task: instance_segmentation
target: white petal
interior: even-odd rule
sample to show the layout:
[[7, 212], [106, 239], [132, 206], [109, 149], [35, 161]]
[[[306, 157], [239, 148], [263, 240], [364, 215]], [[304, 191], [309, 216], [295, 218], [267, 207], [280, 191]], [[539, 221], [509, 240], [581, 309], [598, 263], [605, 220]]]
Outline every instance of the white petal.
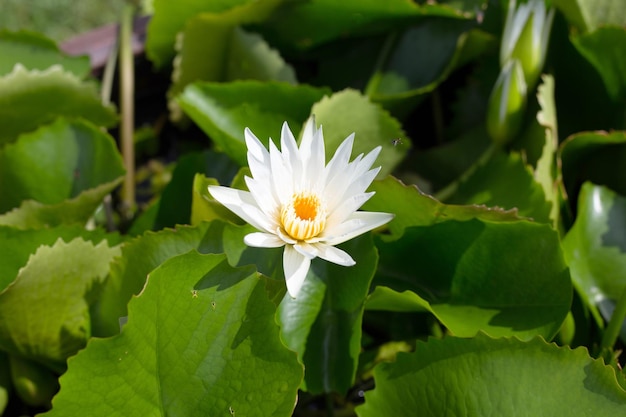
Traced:
[[344, 242], [393, 220], [394, 214], [375, 212], [355, 212], [344, 222], [332, 228], [329, 228], [323, 232], [326, 238], [322, 242], [333, 246]]
[[333, 212], [329, 213], [326, 224], [326, 228], [331, 228], [343, 222], [352, 214], [358, 210], [361, 206], [373, 196], [376, 192], [370, 192], [368, 193], [363, 193], [351, 196], [344, 200]]
[[270, 160], [269, 153], [265, 147], [250, 129], [246, 128], [244, 131], [245, 140], [248, 151], [247, 154], [248, 163], [253, 177], [259, 180], [265, 180], [269, 178], [270, 170]]
[[279, 203], [277, 202], [278, 198], [275, 194], [273, 189], [270, 184], [246, 176], [245, 179], [246, 184], [251, 194], [259, 207], [265, 214], [269, 218], [277, 219], [277, 214]]
[[256, 247], [263, 247], [270, 248], [281, 247], [285, 245], [285, 242], [281, 240], [278, 236], [268, 233], [255, 232], [249, 234], [244, 237], [244, 242], [247, 246]]
[[302, 177], [302, 163], [300, 159], [299, 152], [295, 138], [288, 125], [285, 121], [282, 126], [281, 137], [281, 151], [284, 161], [290, 165], [290, 169], [292, 173], [294, 183], [299, 183]]
[[336, 247], [320, 243], [315, 245], [318, 250], [318, 256], [323, 259], [330, 262], [340, 265], [345, 266], [352, 266], [356, 263], [350, 255], [344, 251]]
[[289, 168], [285, 163], [282, 155], [273, 142], [270, 142], [270, 152], [272, 185], [275, 191], [280, 203], [284, 203], [293, 193], [293, 182], [292, 174]]
[[318, 256], [318, 250], [316, 245], [312, 245], [306, 242], [300, 241], [295, 244], [294, 247], [298, 252], [310, 259], [313, 259]]
[[287, 290], [291, 297], [295, 298], [299, 292], [303, 284], [309, 270], [311, 260], [299, 253], [291, 245], [286, 245], [283, 256], [283, 266], [285, 275]]
[[256, 202], [250, 192], [230, 188], [221, 186], [208, 186], [209, 192], [215, 199], [244, 220], [259, 230], [264, 230], [270, 233], [274, 228], [274, 221], [267, 218], [263, 212], [259, 209]]
[[342, 173], [342, 172], [348, 164], [351, 154], [355, 135], [352, 133], [342, 142], [329, 162], [326, 168], [327, 172], [327, 181], [335, 179], [335, 175]]
[[304, 185], [308, 188], [313, 190], [320, 191], [324, 188], [325, 179], [323, 175], [325, 170], [325, 150], [322, 127], [320, 127], [316, 133], [311, 144], [310, 154], [307, 160], [303, 157], [304, 164], [305, 164], [303, 173], [306, 177], [306, 181]]

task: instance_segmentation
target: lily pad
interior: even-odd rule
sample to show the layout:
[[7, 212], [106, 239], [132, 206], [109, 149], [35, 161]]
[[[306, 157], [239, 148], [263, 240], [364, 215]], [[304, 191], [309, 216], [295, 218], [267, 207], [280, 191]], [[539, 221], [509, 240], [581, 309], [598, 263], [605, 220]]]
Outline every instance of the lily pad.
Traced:
[[482, 334], [472, 339], [446, 338], [442, 340], [430, 339], [426, 343], [418, 342], [414, 353], [398, 355], [396, 362], [380, 364], [373, 372], [377, 388], [365, 393], [365, 404], [355, 409], [359, 417], [422, 415], [427, 416], [460, 415], [470, 416], [503, 415], [542, 417], [566, 414], [573, 417], [593, 415], [620, 415], [626, 406], [625, 378], [600, 360], [591, 358], [585, 348], [574, 349], [558, 347], [537, 338], [525, 343], [515, 339], [490, 339]]
[[128, 321], [120, 335], [107, 339], [92, 339], [86, 349], [70, 360], [68, 371], [60, 378], [61, 392], [53, 399], [53, 409], [45, 416], [76, 415], [88, 409], [91, 416], [164, 415], [243, 415], [290, 416], [293, 410], [303, 370], [294, 353], [286, 349], [280, 340], [279, 331], [274, 320], [275, 307], [265, 292], [265, 278], [260, 277], [253, 267], [235, 268], [229, 266], [225, 255], [202, 255], [193, 251], [171, 259], [151, 273], [147, 284], [141, 295], [130, 303]]

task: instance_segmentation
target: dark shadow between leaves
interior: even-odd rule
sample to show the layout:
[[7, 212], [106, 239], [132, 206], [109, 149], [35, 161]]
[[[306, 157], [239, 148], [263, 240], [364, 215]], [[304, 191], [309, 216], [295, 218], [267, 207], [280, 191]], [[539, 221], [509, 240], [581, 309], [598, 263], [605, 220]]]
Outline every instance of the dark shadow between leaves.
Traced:
[[224, 259], [203, 276], [194, 286], [194, 290], [202, 290], [214, 287], [217, 287], [217, 291], [221, 291], [229, 288], [235, 285], [250, 276], [254, 271], [252, 267], [248, 268], [234, 268], [228, 264], [228, 260]]

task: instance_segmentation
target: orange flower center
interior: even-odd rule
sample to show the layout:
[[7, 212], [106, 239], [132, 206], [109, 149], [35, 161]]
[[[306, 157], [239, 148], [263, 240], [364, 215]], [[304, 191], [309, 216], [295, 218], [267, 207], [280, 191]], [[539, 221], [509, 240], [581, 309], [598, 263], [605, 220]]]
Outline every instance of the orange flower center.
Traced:
[[306, 193], [295, 194], [289, 203], [285, 205], [281, 211], [281, 222], [286, 233], [295, 240], [305, 240], [316, 236], [324, 229], [326, 213], [321, 201], [317, 195]]

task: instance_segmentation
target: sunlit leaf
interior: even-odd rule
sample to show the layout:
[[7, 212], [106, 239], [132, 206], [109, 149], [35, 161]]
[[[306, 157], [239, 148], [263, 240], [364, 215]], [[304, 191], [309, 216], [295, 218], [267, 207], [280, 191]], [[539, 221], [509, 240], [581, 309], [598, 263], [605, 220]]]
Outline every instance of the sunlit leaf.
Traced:
[[10, 73], [17, 62], [29, 69], [36, 69], [43, 70], [55, 64], [61, 65], [64, 69], [73, 73], [80, 78], [85, 78], [91, 70], [90, 61], [87, 56], [77, 57], [69, 57], [60, 52], [55, 43], [51, 40], [38, 33], [26, 31], [14, 32], [2, 31], [0, 34], [0, 54], [3, 58], [0, 62], [0, 76]]
[[[401, 161], [410, 147], [411, 143], [399, 122], [377, 104], [373, 103], [359, 92], [349, 89], [324, 98], [313, 106], [310, 114], [315, 115], [317, 124], [323, 126], [326, 156], [328, 162], [344, 138], [355, 132], [355, 139], [352, 157], [364, 153], [368, 153], [377, 146], [382, 146], [382, 150], [374, 165], [382, 167], [378, 175], [379, 179], [390, 173]], [[398, 138], [402, 142], [402, 146], [393, 145]]]
[[120, 236], [111, 234], [105, 235], [104, 230], [98, 229], [89, 232], [81, 226], [74, 225], [72, 226], [64, 226], [53, 228], [46, 228], [35, 230], [21, 230], [5, 226], [0, 226], [0, 251], [3, 255], [3, 260], [0, 264], [0, 291], [4, 289], [8, 285], [16, 278], [20, 269], [25, 266], [31, 254], [34, 254], [39, 246], [52, 246], [56, 240], [60, 238], [67, 242], [72, 240], [77, 237], [97, 243], [106, 238], [110, 246], [120, 243]]
[[514, 339], [491, 339], [481, 335], [472, 339], [446, 338], [442, 340], [430, 339], [425, 343], [419, 341], [413, 354], [398, 354], [397, 362], [380, 364], [374, 373], [377, 388], [365, 393], [365, 404], [356, 409], [358, 417], [419, 415], [430, 416], [455, 415], [507, 415], [545, 417], [564, 414], [570, 416], [619, 415], [626, 406], [625, 378], [600, 360], [591, 358], [586, 349], [561, 348], [540, 339], [524, 342]]
[[239, 81], [226, 84], [212, 83], [196, 83], [188, 86], [179, 98], [179, 102], [184, 112], [209, 135], [216, 144], [239, 165], [247, 165], [246, 155], [247, 151], [243, 134], [245, 127], [250, 128], [261, 141], [267, 146], [270, 137], [280, 141], [280, 130], [283, 122], [287, 121], [295, 135], [309, 116], [312, 105], [324, 96], [329, 90], [300, 85], [294, 86], [286, 83], [247, 81]]
[[582, 32], [593, 31], [602, 26], [614, 25], [624, 27], [626, 24], [626, 3], [620, 0], [553, 0], [554, 5], [561, 10], [571, 24], [578, 27]]
[[0, 77], [0, 122], [2, 126], [0, 133], [0, 145], [15, 140], [20, 133], [32, 131], [43, 124], [48, 123], [60, 116], [75, 117], [83, 117], [97, 125], [112, 126], [117, 120], [114, 107], [102, 105], [95, 86], [91, 83], [82, 82], [77, 76], [57, 65], [42, 71], [38, 70], [27, 70], [23, 65], [17, 65], [11, 73]]
[[68, 372], [61, 379], [61, 392], [53, 399], [53, 409], [46, 416], [82, 414], [87, 408], [91, 416], [166, 415], [243, 415], [290, 416], [296, 401], [297, 389], [302, 378], [302, 368], [297, 362], [295, 354], [284, 347], [279, 338], [279, 330], [274, 320], [275, 306], [266, 295], [265, 278], [259, 277], [254, 268], [231, 268], [224, 255], [202, 255], [193, 251], [168, 261], [151, 273], [147, 284], [141, 295], [130, 303], [128, 321], [120, 335], [107, 339], [92, 339], [86, 349], [70, 360]]
[[[201, 14], [221, 25], [231, 27], [235, 25], [255, 22], [262, 18], [283, 0], [263, 0], [259, 1], [241, 0], [226, 0], [218, 2], [208, 2], [200, 0], [187, 0], [172, 2], [165, 0], [156, 0], [154, 6], [154, 15], [148, 27], [148, 34], [146, 48], [148, 56], [157, 67], [163, 67], [174, 55], [174, 48], [176, 36], [193, 17]], [[208, 42], [213, 42], [209, 37]]]
[[521, 220], [514, 210], [509, 211], [481, 206], [460, 206], [443, 204], [432, 197], [421, 192], [416, 186], [406, 185], [391, 176], [381, 181], [374, 181], [369, 189], [377, 194], [363, 206], [363, 210], [370, 211], [376, 211], [393, 213], [395, 217], [388, 225], [390, 231], [393, 238], [400, 237], [404, 232], [405, 228], [412, 226], [427, 226], [449, 220], [456, 220], [463, 221], [473, 219], [479, 219], [484, 221], [503, 222]]
[[113, 189], [121, 180], [124, 171], [121, 158], [111, 137], [88, 123], [60, 119], [50, 125], [44, 126], [34, 132], [22, 135], [16, 143], [9, 144], [0, 150], [0, 191], [3, 197], [0, 201], [0, 223], [24, 227], [36, 227], [73, 222], [84, 222], [101, 202], [103, 197]]
[[10, 353], [35, 360], [54, 369], [63, 369], [66, 359], [84, 346], [91, 333], [90, 315], [89, 309], [109, 271], [109, 262], [120, 253], [119, 247], [109, 247], [105, 241], [95, 245], [78, 238], [68, 243], [58, 239], [53, 246], [41, 246], [30, 258], [13, 283], [0, 292], [0, 346]]

